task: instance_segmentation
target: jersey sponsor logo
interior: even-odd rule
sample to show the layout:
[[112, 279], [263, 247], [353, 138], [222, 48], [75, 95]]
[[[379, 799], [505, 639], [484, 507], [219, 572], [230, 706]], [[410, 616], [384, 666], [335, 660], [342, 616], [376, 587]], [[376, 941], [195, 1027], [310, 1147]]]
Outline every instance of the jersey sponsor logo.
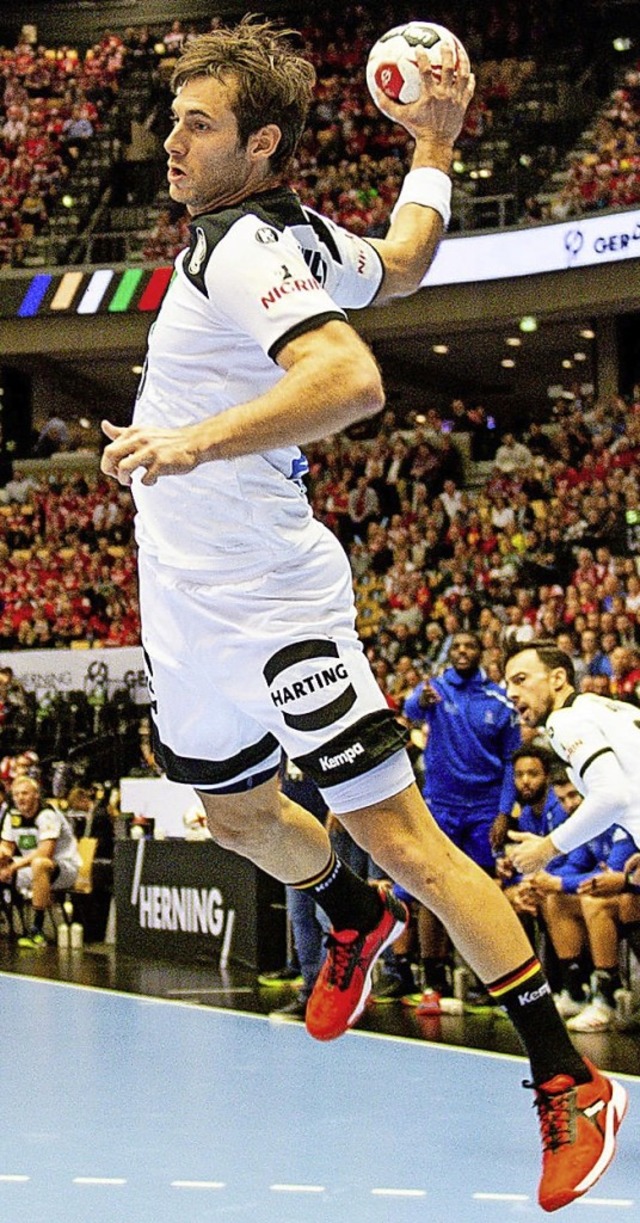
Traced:
[[572, 756], [584, 745], [584, 741], [581, 739], [575, 739], [572, 743], [565, 746], [565, 751], [569, 760], [571, 760]]
[[303, 731], [314, 731], [331, 726], [352, 708], [357, 698], [346, 665], [339, 657], [337, 646], [331, 640], [309, 639], [285, 647], [269, 659], [263, 671], [274, 706], [281, 712], [284, 723], [292, 729]]
[[191, 275], [196, 276], [200, 273], [206, 258], [207, 250], [207, 244], [205, 234], [201, 227], [196, 227], [196, 242], [188, 264], [188, 270]]
[[320, 756], [319, 761], [321, 769], [326, 773], [342, 766], [352, 764], [357, 757], [364, 755], [365, 750], [362, 743], [358, 741], [341, 752], [333, 756]]
[[293, 293], [311, 292], [320, 290], [321, 286], [313, 276], [302, 279], [293, 277], [289, 275], [280, 285], [274, 286], [261, 298], [261, 303], [264, 309], [268, 311], [271, 307], [283, 298]]
[[264, 226], [257, 230], [255, 236], [256, 241], [262, 244], [273, 244], [278, 242], [279, 236], [277, 231], [270, 227]]

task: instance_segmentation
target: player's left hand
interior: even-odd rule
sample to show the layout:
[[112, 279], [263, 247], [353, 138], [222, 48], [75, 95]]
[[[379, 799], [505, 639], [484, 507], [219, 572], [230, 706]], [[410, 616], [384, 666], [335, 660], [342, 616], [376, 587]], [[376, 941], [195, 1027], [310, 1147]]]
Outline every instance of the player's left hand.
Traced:
[[130, 486], [133, 472], [143, 467], [146, 471], [141, 482], [147, 486], [154, 485], [160, 476], [183, 474], [192, 470], [200, 462], [192, 430], [188, 427], [173, 429], [137, 426], [119, 427], [104, 419], [101, 425], [103, 431], [110, 440], [103, 453], [100, 467], [103, 473], [116, 479], [121, 485]]
[[543, 837], [527, 832], [511, 831], [504, 852], [522, 874], [527, 875], [543, 869], [551, 859], [558, 855], [558, 851], [549, 836]]
[[466, 51], [460, 47], [459, 62], [456, 70], [453, 48], [445, 44], [442, 49], [442, 68], [439, 81], [433, 74], [427, 52], [422, 48], [416, 48], [415, 56], [422, 78], [421, 96], [414, 102], [404, 104], [396, 103], [380, 91], [376, 90], [376, 103], [381, 112], [405, 128], [416, 140], [426, 137], [450, 146], [455, 142], [463, 125], [465, 114], [475, 90], [475, 80]]

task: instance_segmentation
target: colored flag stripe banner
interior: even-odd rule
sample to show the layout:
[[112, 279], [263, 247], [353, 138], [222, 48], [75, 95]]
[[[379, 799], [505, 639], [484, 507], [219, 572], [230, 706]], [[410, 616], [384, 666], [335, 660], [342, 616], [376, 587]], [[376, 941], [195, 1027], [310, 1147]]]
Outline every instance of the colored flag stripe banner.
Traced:
[[[25, 285], [24, 278], [7, 287], [19, 290], [14, 299], [16, 317], [29, 318], [54, 313], [75, 313], [81, 315], [93, 315], [98, 313], [153, 312], [159, 308], [173, 276], [173, 266], [165, 266], [154, 269], [130, 268], [126, 270], [103, 268], [90, 272], [70, 271], [62, 273], [38, 273]], [[6, 298], [2, 305], [10, 305]], [[2, 314], [7, 318], [7, 312], [3, 309]]]

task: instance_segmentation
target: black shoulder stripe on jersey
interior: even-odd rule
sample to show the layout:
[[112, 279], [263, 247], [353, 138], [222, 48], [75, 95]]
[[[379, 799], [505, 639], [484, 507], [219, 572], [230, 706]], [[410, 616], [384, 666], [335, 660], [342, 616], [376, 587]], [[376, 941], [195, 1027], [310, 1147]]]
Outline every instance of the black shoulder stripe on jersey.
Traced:
[[270, 348], [267, 354], [271, 360], [275, 362], [283, 347], [292, 340], [307, 332], [318, 328], [327, 322], [333, 320], [345, 321], [345, 314], [338, 310], [333, 311], [329, 310], [308, 318], [299, 322], [283, 334]]
[[569, 708], [573, 705], [579, 694], [577, 691], [574, 691], [568, 695], [562, 705], [562, 708]]
[[580, 770], [579, 775], [583, 779], [585, 773], [588, 768], [596, 759], [602, 755], [613, 751], [612, 747], [606, 746], [596, 751], [589, 757]]
[[204, 296], [208, 296], [205, 280], [205, 271], [212, 252], [236, 222], [246, 215], [254, 215], [264, 222], [265, 227], [281, 232], [288, 226], [307, 223], [307, 218], [295, 193], [287, 188], [277, 188], [248, 198], [235, 206], [195, 218], [189, 227], [191, 236], [190, 245], [183, 258], [182, 266], [187, 278]]
[[342, 264], [342, 260], [340, 252], [329, 227], [326, 223], [323, 218], [312, 212], [304, 210], [307, 223], [311, 226], [318, 237], [325, 245], [329, 251], [332, 257], [337, 263]]

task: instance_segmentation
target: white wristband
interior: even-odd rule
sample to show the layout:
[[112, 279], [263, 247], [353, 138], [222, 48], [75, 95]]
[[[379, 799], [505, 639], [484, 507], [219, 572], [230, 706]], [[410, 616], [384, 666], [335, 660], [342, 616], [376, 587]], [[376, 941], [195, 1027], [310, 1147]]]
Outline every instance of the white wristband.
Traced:
[[396, 203], [391, 213], [391, 221], [393, 221], [399, 208], [406, 204], [412, 203], [433, 208], [442, 218], [445, 229], [448, 227], [451, 215], [451, 202], [452, 184], [448, 175], [433, 167], [424, 167], [410, 170], [405, 177]]

